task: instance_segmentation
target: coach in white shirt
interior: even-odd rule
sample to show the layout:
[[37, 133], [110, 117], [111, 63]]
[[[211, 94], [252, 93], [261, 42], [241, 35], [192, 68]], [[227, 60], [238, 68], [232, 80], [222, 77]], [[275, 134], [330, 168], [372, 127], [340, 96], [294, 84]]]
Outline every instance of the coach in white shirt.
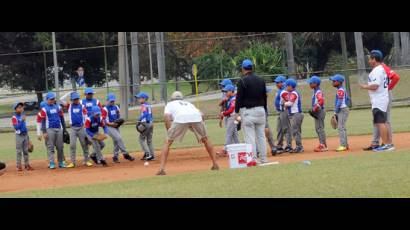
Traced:
[[391, 139], [389, 138], [388, 131], [389, 128], [387, 124], [387, 110], [389, 102], [388, 82], [388, 78], [386, 73], [384, 69], [381, 64], [382, 59], [382, 55], [380, 51], [375, 50], [371, 52], [369, 59], [369, 63], [373, 69], [370, 73], [368, 79], [368, 85], [362, 84], [360, 85], [362, 89], [368, 90], [372, 107], [373, 118], [373, 122], [379, 130], [382, 140], [385, 145], [378, 147], [372, 151], [390, 151], [395, 149]]
[[211, 170], [218, 170], [219, 167], [216, 161], [216, 158], [213, 146], [207, 136], [205, 125], [202, 113], [192, 104], [184, 100], [181, 92], [175, 91], [171, 96], [172, 101], [167, 104], [165, 108], [164, 113], [165, 126], [167, 130], [167, 140], [162, 150], [160, 168], [157, 175], [165, 175], [165, 166], [169, 152], [170, 147], [174, 140], [178, 140], [182, 141], [183, 138], [188, 129], [192, 131], [195, 135], [199, 142], [203, 143], [213, 163]]

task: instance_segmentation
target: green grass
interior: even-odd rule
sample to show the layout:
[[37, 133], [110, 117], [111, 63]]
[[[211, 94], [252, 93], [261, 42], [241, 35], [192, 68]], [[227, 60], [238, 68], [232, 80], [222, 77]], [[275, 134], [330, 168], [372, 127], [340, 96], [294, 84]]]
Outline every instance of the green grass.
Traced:
[[[370, 109], [364, 110], [351, 110], [347, 124], [347, 129], [348, 135], [360, 135], [372, 133], [372, 117]], [[7, 162], [15, 159], [15, 133], [0, 133], [0, 159]], [[392, 109], [392, 122], [394, 132], [404, 132], [410, 130], [410, 125], [408, 117], [410, 113], [410, 107], [403, 107]], [[138, 136], [134, 125], [125, 125], [121, 128], [121, 132], [125, 145], [129, 151], [140, 151], [140, 146], [138, 142]], [[218, 120], [206, 120], [208, 134], [212, 142], [216, 145], [223, 145], [225, 137], [225, 129], [218, 128]], [[34, 131], [30, 131], [29, 135], [35, 147], [34, 151], [30, 156], [31, 159], [46, 159], [46, 150], [43, 142], [39, 142]], [[155, 123], [154, 130], [154, 149], [160, 149], [164, 143], [166, 132], [163, 123]], [[305, 114], [302, 129], [302, 134], [304, 138], [316, 138], [313, 120], [308, 114]], [[192, 134], [189, 132], [181, 143], [177, 142], [173, 145], [174, 148], [189, 147], [193, 147], [200, 146]], [[329, 124], [332, 112], [329, 112], [326, 117], [326, 130], [327, 136], [337, 136], [337, 130], [332, 130]], [[113, 147], [111, 137], [106, 142], [107, 146], [103, 151], [104, 154], [112, 153]], [[276, 134], [276, 116], [269, 116], [269, 123]], [[65, 155], [68, 156], [69, 152], [69, 146], [65, 144]], [[81, 154], [81, 149], [78, 143], [77, 152]]]
[[305, 165], [300, 162], [287, 164], [243, 169], [227, 169], [217, 172], [209, 171], [162, 177], [154, 177], [136, 180], [71, 187], [55, 189], [40, 190], [1, 194], [2, 197], [231, 197], [350, 197], [410, 197], [410, 170], [408, 170], [408, 162], [410, 162], [410, 150], [402, 151], [381, 153], [320, 160], [312, 160], [312, 165]]

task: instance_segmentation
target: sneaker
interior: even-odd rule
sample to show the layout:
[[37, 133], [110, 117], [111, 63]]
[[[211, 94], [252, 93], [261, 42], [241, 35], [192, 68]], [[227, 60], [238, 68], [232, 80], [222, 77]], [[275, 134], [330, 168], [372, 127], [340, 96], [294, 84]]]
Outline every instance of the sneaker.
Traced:
[[59, 162], [58, 166], [59, 164], [59, 168], [66, 168], [66, 164], [64, 160], [63, 162]]
[[34, 169], [29, 165], [25, 165], [25, 170], [28, 171], [33, 171]]
[[300, 153], [304, 152], [304, 151], [303, 147], [299, 146], [297, 147], [290, 152], [291, 153]]
[[103, 164], [101, 165], [105, 167], [108, 166], [107, 162], [104, 160], [100, 160], [100, 163]]
[[155, 156], [152, 154], [148, 154], [146, 158], [145, 157], [145, 161], [151, 161], [155, 159]]
[[156, 175], [161, 176], [162, 175], [166, 175], [165, 170], [164, 169], [160, 169], [156, 174]]
[[113, 158], [113, 163], [120, 163], [119, 159], [117, 158], [119, 157], [113, 157], [112, 160]]
[[293, 150], [291, 146], [286, 146], [285, 151], [286, 152], [292, 152]]
[[276, 154], [280, 154], [286, 151], [281, 147], [277, 147], [276, 150]]
[[212, 166], [211, 170], [219, 170], [219, 166], [216, 164]]
[[50, 170], [51, 169], [55, 169], [55, 163], [54, 162], [50, 162], [49, 165]]
[[98, 160], [96, 156], [94, 155], [90, 155], [90, 159], [93, 160], [94, 163], [97, 164], [98, 164]]
[[72, 161], [71, 163], [67, 165], [67, 168], [75, 168], [76, 166]]
[[373, 150], [373, 151], [378, 152], [388, 151], [392, 151], [396, 149], [395, 148], [393, 144], [388, 144], [381, 146]]
[[147, 158], [148, 153], [144, 153], [143, 157], [139, 160], [141, 160], [145, 161], [146, 156]]
[[277, 148], [276, 147], [272, 147], [271, 150], [271, 152], [272, 156], [276, 156], [277, 154]]
[[84, 164], [88, 167], [89, 167], [93, 166], [93, 163], [89, 160]]
[[328, 151], [328, 147], [327, 149], [326, 145], [322, 144], [318, 144], [320, 145], [314, 149], [314, 152], [324, 152]]
[[335, 150], [338, 152], [343, 152], [348, 150], [348, 148], [344, 146], [340, 146]]
[[128, 154], [123, 154], [124, 159], [131, 161], [134, 161], [135, 159], [135, 158]]
[[374, 144], [371, 145], [362, 149], [365, 151], [371, 151], [375, 149], [380, 147], [380, 145], [372, 145]]
[[22, 166], [17, 166], [17, 171], [21, 172], [22, 170], [23, 172]]

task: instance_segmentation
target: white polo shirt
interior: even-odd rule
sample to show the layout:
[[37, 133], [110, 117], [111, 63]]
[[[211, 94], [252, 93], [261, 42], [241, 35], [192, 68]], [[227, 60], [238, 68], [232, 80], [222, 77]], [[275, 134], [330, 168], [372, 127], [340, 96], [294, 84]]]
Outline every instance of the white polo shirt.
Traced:
[[164, 110], [164, 114], [169, 114], [172, 116], [173, 122], [178, 123], [184, 123], [201, 122], [202, 120], [202, 116], [200, 111], [192, 104], [186, 101], [182, 100], [174, 100], [176, 101], [172, 101], [167, 104]]

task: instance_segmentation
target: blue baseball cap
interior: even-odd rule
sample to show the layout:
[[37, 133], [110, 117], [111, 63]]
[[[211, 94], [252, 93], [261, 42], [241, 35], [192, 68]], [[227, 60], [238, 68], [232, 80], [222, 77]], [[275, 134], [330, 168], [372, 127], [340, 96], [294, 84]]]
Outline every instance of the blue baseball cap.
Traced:
[[227, 85], [223, 88], [223, 91], [227, 92], [228, 91], [235, 91], [235, 86], [234, 86], [231, 84]]
[[343, 83], [345, 79], [344, 80], [344, 76], [340, 74], [337, 74], [329, 78], [331, 81], [337, 81], [341, 83]]
[[231, 80], [229, 79], [223, 79], [220, 83], [221, 87], [222, 86], [232, 85], [233, 84]]
[[315, 75], [311, 77], [310, 77], [307, 82], [309, 83], [307, 84], [313, 84], [311, 83], [315, 84], [320, 85], [321, 81], [320, 77], [319, 77]]
[[97, 106], [93, 106], [92, 109], [92, 114], [94, 115], [98, 114], [99, 116], [101, 113], [101, 109]]
[[42, 101], [40, 104], [40, 109], [44, 108], [47, 104], [45, 101]]
[[297, 81], [295, 79], [291, 78], [290, 78], [286, 80], [285, 83], [286, 88], [287, 86], [291, 86], [292, 88], [296, 88], [297, 84]]
[[78, 92], [72, 92], [70, 96], [71, 100], [75, 100], [80, 98], [80, 96]]
[[135, 95], [136, 98], [141, 98], [148, 99], [149, 98], [148, 94], [145, 93], [145, 92], [141, 92]]
[[381, 59], [383, 59], [383, 55], [381, 51], [379, 50], [373, 50], [369, 53], [373, 56], [378, 57]]
[[245, 59], [242, 63], [242, 68], [247, 69], [252, 69], [253, 65], [252, 61], [249, 59]]
[[114, 93], [109, 93], [107, 96], [107, 101], [111, 102], [116, 100], [116, 97]]
[[282, 75], [280, 75], [276, 77], [274, 81], [276, 83], [282, 83], [286, 81], [286, 77]]
[[24, 106], [24, 103], [20, 102], [17, 102], [12, 105], [13, 110], [15, 110], [19, 105]]
[[46, 94], [46, 98], [47, 100], [54, 99], [56, 98], [56, 94], [52, 92], [49, 92]]
[[94, 94], [95, 93], [93, 89], [89, 87], [87, 88], [86, 88], [84, 92], [86, 93], [84, 94]]

